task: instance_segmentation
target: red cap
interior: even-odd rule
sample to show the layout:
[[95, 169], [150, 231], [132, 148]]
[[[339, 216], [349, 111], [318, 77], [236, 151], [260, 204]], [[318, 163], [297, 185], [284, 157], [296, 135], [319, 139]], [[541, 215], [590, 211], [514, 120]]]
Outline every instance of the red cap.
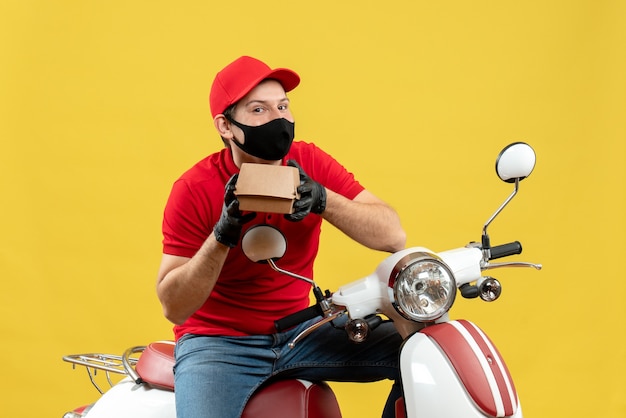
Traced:
[[271, 69], [270, 67], [261, 61], [248, 56], [242, 56], [228, 65], [217, 74], [213, 82], [210, 93], [210, 104], [211, 112], [213, 117], [223, 112], [231, 105], [237, 102], [252, 90], [262, 81], [266, 79], [274, 79], [280, 82], [286, 92], [293, 90], [300, 83], [300, 77], [294, 71], [284, 68]]

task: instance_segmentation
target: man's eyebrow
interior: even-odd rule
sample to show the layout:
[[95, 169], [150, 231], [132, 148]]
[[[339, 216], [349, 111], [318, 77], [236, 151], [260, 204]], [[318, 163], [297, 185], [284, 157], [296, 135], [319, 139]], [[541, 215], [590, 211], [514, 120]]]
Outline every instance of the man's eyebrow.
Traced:
[[[245, 106], [258, 103], [259, 104], [266, 104], [274, 100], [266, 100], [256, 99], [252, 99], [245, 103]], [[290, 102], [290, 100], [289, 98], [285, 96], [285, 97], [279, 100], [278, 102], [281, 103]]]

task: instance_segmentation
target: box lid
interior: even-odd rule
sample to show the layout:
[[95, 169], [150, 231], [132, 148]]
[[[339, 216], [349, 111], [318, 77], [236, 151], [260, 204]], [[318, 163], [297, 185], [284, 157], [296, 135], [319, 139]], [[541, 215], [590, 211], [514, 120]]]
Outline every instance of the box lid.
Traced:
[[288, 214], [293, 212], [293, 203], [299, 197], [297, 190], [299, 183], [299, 172], [296, 167], [286, 166], [275, 166], [264, 164], [243, 163], [241, 168], [237, 183], [235, 193], [238, 197], [240, 209], [250, 211]]

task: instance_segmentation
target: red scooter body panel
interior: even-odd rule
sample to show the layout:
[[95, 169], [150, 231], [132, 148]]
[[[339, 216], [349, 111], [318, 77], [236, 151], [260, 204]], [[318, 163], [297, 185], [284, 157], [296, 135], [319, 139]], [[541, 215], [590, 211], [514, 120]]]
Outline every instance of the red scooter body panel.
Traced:
[[513, 415], [518, 408], [516, 391], [508, 370], [498, 351], [486, 335], [473, 323], [463, 320], [458, 320], [429, 326], [420, 331], [430, 337], [441, 349], [445, 354], [454, 368], [468, 393], [479, 408], [486, 414], [493, 417], [504, 417]]

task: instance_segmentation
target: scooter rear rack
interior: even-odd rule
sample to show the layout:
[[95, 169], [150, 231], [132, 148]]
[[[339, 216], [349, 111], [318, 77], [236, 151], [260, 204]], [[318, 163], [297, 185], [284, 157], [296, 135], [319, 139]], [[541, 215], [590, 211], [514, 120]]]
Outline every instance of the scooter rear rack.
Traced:
[[[138, 359], [128, 355], [129, 349], [123, 356], [110, 354], [98, 353], [92, 353], [68, 355], [64, 356], [63, 360], [67, 362], [72, 363], [72, 367], [75, 369], [77, 365], [84, 366], [87, 371], [90, 380], [93, 386], [102, 394], [105, 393], [95, 381], [98, 370], [102, 370], [105, 372], [106, 380], [111, 388], [114, 384], [111, 378], [111, 373], [129, 376], [129, 366], [134, 367]], [[143, 351], [143, 347], [135, 347], [135, 353]]]

